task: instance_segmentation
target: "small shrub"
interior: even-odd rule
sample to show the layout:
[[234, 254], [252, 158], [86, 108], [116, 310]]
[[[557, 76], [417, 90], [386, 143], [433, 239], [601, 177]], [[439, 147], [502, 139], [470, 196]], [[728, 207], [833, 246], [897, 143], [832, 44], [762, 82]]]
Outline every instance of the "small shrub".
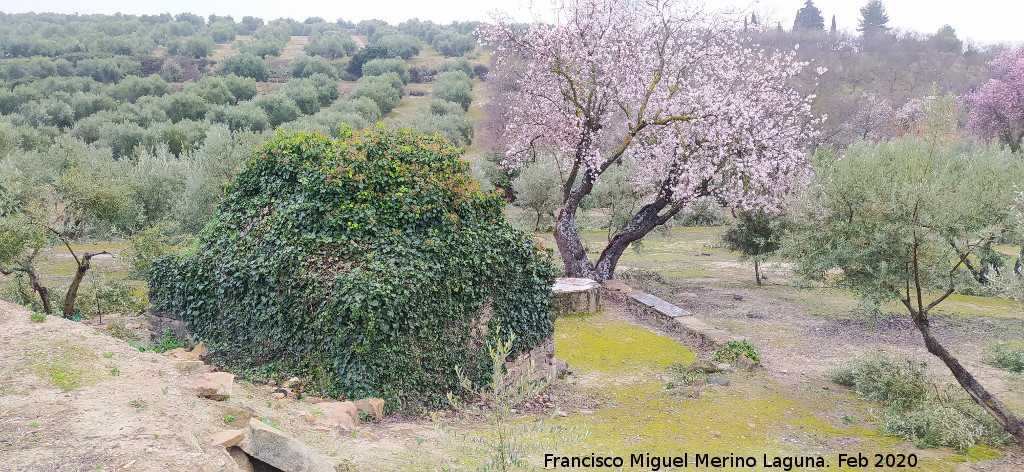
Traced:
[[560, 443], [574, 443], [586, 438], [590, 433], [576, 434], [572, 431], [544, 427], [544, 419], [520, 424], [511, 420], [514, 406], [533, 397], [546, 386], [546, 382], [537, 383], [528, 381], [529, 374], [508, 382], [504, 370], [504, 362], [512, 353], [515, 334], [504, 337], [498, 327], [496, 331], [497, 345], [487, 344], [493, 365], [489, 382], [478, 388], [457, 364], [455, 370], [462, 389], [485, 404], [486, 408], [468, 407], [451, 392], [446, 397], [455, 410], [468, 410], [487, 418], [493, 429], [480, 437], [470, 437], [453, 433], [433, 414], [432, 419], [437, 421], [439, 436], [452, 436], [457, 440], [466, 455], [479, 457], [484, 464], [480, 468], [467, 470], [532, 470], [525, 457], [534, 450], [546, 445], [542, 439], [542, 435], [555, 436]]
[[1011, 372], [1024, 373], [1024, 349], [1020, 348], [1014, 348], [1007, 344], [998, 344], [992, 348], [992, 356], [989, 362], [992, 365]]
[[921, 448], [948, 446], [964, 452], [979, 441], [991, 445], [1006, 444], [1011, 437], [958, 386], [950, 384], [940, 388], [937, 382], [926, 370], [927, 365], [910, 359], [872, 355], [859, 358], [831, 369], [826, 376], [833, 382], [852, 388], [857, 395], [866, 400], [881, 403], [884, 407], [878, 415], [883, 433], [905, 438]]
[[760, 362], [758, 350], [745, 340], [742, 341], [730, 341], [724, 346], [715, 351], [712, 356], [712, 360], [720, 362], [734, 362], [740, 355], [744, 355], [755, 362]]
[[148, 405], [145, 399], [138, 397], [140, 398], [135, 398], [129, 401], [129, 405], [133, 407], [136, 412], [140, 412], [146, 409]]
[[45, 321], [46, 315], [45, 313], [37, 312], [34, 311], [30, 313], [30, 319], [32, 322], [41, 323], [41, 322]]

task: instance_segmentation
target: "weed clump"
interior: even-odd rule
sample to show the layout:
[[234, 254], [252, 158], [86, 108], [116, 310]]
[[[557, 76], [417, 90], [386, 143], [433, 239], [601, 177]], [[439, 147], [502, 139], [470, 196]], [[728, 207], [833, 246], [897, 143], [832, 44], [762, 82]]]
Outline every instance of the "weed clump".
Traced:
[[[465, 405], [452, 391], [447, 394], [446, 399], [454, 410], [467, 411], [487, 418], [492, 429], [480, 437], [453, 433], [435, 413], [430, 416], [436, 422], [439, 434], [456, 439], [464, 454], [479, 459], [484, 463], [477, 468], [465, 469], [446, 467], [445, 471], [468, 470], [491, 470], [498, 471], [533, 470], [527, 458], [529, 454], [553, 443], [564, 444], [579, 442], [589, 436], [587, 432], [578, 435], [576, 431], [545, 428], [543, 420], [518, 424], [513, 420], [514, 406], [534, 396], [547, 386], [547, 382], [531, 382], [528, 373], [516, 379], [506, 379], [504, 362], [512, 353], [516, 333], [511, 333], [506, 337], [501, 336], [500, 327], [495, 332], [496, 343], [487, 345], [492, 364], [490, 383], [476, 386], [457, 364], [454, 369], [461, 388], [470, 394], [471, 398], [480, 400], [482, 407]], [[543, 436], [554, 437], [553, 441], [544, 441]]]
[[1009, 435], [970, 398], [962, 388], [949, 383], [940, 387], [938, 381], [926, 371], [927, 364], [904, 358], [895, 358], [878, 355], [869, 355], [832, 368], [827, 375], [830, 381], [852, 388], [859, 397], [869, 401], [881, 403], [883, 407], [878, 415], [883, 433], [905, 438], [921, 448], [949, 446], [963, 453], [978, 442], [994, 445], [1004, 444], [1010, 439]]
[[33, 322], [40, 323], [44, 321], [45, 321], [46, 315], [47, 314], [43, 313], [34, 311], [30, 313], [30, 320]]
[[741, 341], [729, 341], [725, 346], [721, 347], [714, 352], [711, 359], [718, 362], [733, 362], [742, 355], [743, 355], [756, 362], [760, 362], [759, 353], [756, 348], [745, 340]]
[[1015, 348], [1008, 344], [997, 344], [992, 349], [992, 356], [989, 360], [990, 364], [1005, 370], [1018, 373], [1024, 373], [1024, 348]]
[[178, 339], [178, 338], [172, 330], [168, 329], [163, 332], [160, 338], [154, 342], [147, 344], [143, 344], [139, 342], [130, 342], [129, 344], [137, 349], [141, 352], [151, 350], [157, 353], [162, 353], [171, 350], [185, 347], [182, 341]]

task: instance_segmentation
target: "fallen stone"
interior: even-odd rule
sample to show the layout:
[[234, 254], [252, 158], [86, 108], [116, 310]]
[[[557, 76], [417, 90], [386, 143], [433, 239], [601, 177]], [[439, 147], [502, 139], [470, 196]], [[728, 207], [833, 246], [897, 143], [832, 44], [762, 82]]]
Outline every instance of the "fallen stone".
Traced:
[[571, 373], [568, 362], [563, 359], [556, 359], [554, 360], [556, 376], [558, 378], [562, 378]]
[[718, 363], [717, 367], [719, 371], [725, 373], [733, 372], [736, 370], [728, 363]]
[[307, 446], [258, 420], [251, 418], [244, 439], [237, 445], [248, 455], [280, 470], [291, 472], [335, 472], [334, 466], [321, 456]]
[[176, 348], [165, 352], [163, 355], [186, 361], [198, 361], [200, 357], [209, 354], [203, 342], [199, 342], [192, 351], [188, 351], [183, 348]]
[[360, 432], [360, 436], [366, 439], [373, 441], [377, 441], [380, 439], [379, 436], [368, 429], [365, 429]]
[[206, 366], [204, 362], [199, 360], [180, 360], [175, 363], [176, 369], [183, 373], [187, 374], [192, 373], [202, 372], [206, 371]]
[[300, 381], [301, 380], [296, 377], [292, 377], [283, 383], [282, 384], [281, 386], [288, 389], [294, 388]]
[[354, 430], [354, 426], [358, 418], [358, 410], [353, 402], [349, 401], [337, 402], [322, 403], [318, 404], [318, 409], [324, 413], [324, 417], [316, 419], [317, 423], [340, 428], [349, 431]]
[[643, 293], [633, 294], [629, 299], [629, 302], [640, 309], [640, 311], [646, 315], [651, 317], [660, 322], [672, 322], [675, 318], [692, 316], [692, 313], [668, 302], [654, 295]]
[[163, 355], [167, 357], [173, 357], [178, 359], [187, 360], [196, 360], [194, 359], [190, 359], [189, 353], [186, 349], [182, 348], [176, 348], [164, 352]]
[[274, 398], [278, 399], [282, 399], [285, 398], [286, 395], [284, 393], [280, 392], [275, 392], [272, 394]]
[[208, 354], [208, 350], [205, 345], [201, 340], [189, 353], [194, 359], [192, 360], [198, 360], [201, 356], [205, 356]]
[[728, 379], [720, 377], [711, 377], [708, 382], [711, 384], [715, 385], [724, 386], [728, 386], [730, 382]]
[[237, 446], [234, 446], [227, 449], [230, 456], [243, 472], [254, 472], [254, 468], [247, 454]]
[[234, 375], [226, 372], [216, 372], [212, 373], [204, 373], [197, 383], [196, 390], [198, 395], [216, 400], [221, 400], [231, 396]]
[[227, 447], [231, 447], [237, 445], [244, 437], [245, 433], [245, 429], [234, 429], [222, 431], [211, 436], [210, 441], [211, 443]]
[[378, 398], [365, 398], [353, 402], [358, 411], [367, 414], [372, 415], [378, 419], [383, 418], [384, 412], [385, 400]]

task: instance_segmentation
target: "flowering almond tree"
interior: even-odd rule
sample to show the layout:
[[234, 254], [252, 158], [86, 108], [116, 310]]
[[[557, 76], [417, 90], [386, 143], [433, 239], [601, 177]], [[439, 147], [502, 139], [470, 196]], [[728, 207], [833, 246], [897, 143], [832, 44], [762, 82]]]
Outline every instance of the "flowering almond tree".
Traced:
[[965, 97], [966, 104], [970, 111], [967, 127], [974, 134], [987, 139], [997, 138], [1001, 142], [1009, 146], [1012, 151], [1018, 153], [1022, 151], [1022, 139], [1024, 139], [1024, 45], [1012, 51], [1005, 51], [989, 63], [993, 77], [972, 93]]
[[[515, 86], [507, 103], [503, 141], [507, 149], [505, 166], [522, 167], [541, 151], [556, 155], [562, 174], [562, 202], [553, 232], [568, 276], [612, 279], [618, 259], [628, 246], [693, 203], [711, 198], [741, 208], [773, 209], [806, 165], [802, 143], [812, 137], [811, 98], [792, 89], [788, 81], [806, 65], [795, 61], [793, 54], [769, 53], [744, 46], [732, 25], [714, 24], [698, 8], [655, 0], [568, 0], [560, 6], [557, 24], [534, 24], [526, 28], [503, 18], [482, 33], [483, 39], [495, 48], [493, 62], [497, 73], [512, 77]], [[608, 243], [596, 262], [589, 261], [574, 224], [578, 207], [609, 167], [620, 162], [628, 152], [637, 167], [630, 183], [646, 192], [646, 202]]]

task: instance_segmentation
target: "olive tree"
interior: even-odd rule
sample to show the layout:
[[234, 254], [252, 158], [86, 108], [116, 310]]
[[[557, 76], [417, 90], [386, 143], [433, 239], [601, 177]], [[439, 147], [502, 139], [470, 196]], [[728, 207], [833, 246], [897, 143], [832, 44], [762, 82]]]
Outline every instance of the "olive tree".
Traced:
[[107, 253], [76, 250], [73, 242], [82, 237], [87, 230], [103, 227], [125, 226], [140, 209], [130, 196], [131, 190], [124, 177], [127, 173], [127, 161], [116, 161], [108, 151], [87, 148], [83, 143], [62, 137], [47, 153], [29, 153], [13, 154], [0, 161], [0, 194], [9, 196], [0, 203], [0, 272], [4, 275], [20, 274], [25, 275], [43, 310], [48, 314], [53, 314], [50, 291], [37, 273], [36, 265], [45, 248], [54, 247], [57, 251], [66, 250], [76, 265], [70, 284], [63, 298], [61, 312], [66, 319], [75, 314], [75, 303], [80, 285], [90, 267], [92, 258]]
[[959, 139], [949, 100], [935, 102], [928, 114], [931, 118], [948, 116], [950, 124], [941, 126], [933, 123], [925, 134], [874, 144], [862, 142], [848, 149], [840, 159], [829, 153], [820, 154], [806, 207], [786, 245], [797, 261], [797, 273], [812, 279], [844, 284], [872, 301], [900, 301], [924, 339], [925, 348], [947, 366], [959, 383], [1005, 430], [1024, 444], [1024, 423], [978, 382], [933, 333], [929, 317], [932, 310], [956, 291], [958, 277], [969, 259], [977, 257], [991, 237], [1015, 227], [1015, 185], [1024, 177], [1024, 166], [1011, 152]]

